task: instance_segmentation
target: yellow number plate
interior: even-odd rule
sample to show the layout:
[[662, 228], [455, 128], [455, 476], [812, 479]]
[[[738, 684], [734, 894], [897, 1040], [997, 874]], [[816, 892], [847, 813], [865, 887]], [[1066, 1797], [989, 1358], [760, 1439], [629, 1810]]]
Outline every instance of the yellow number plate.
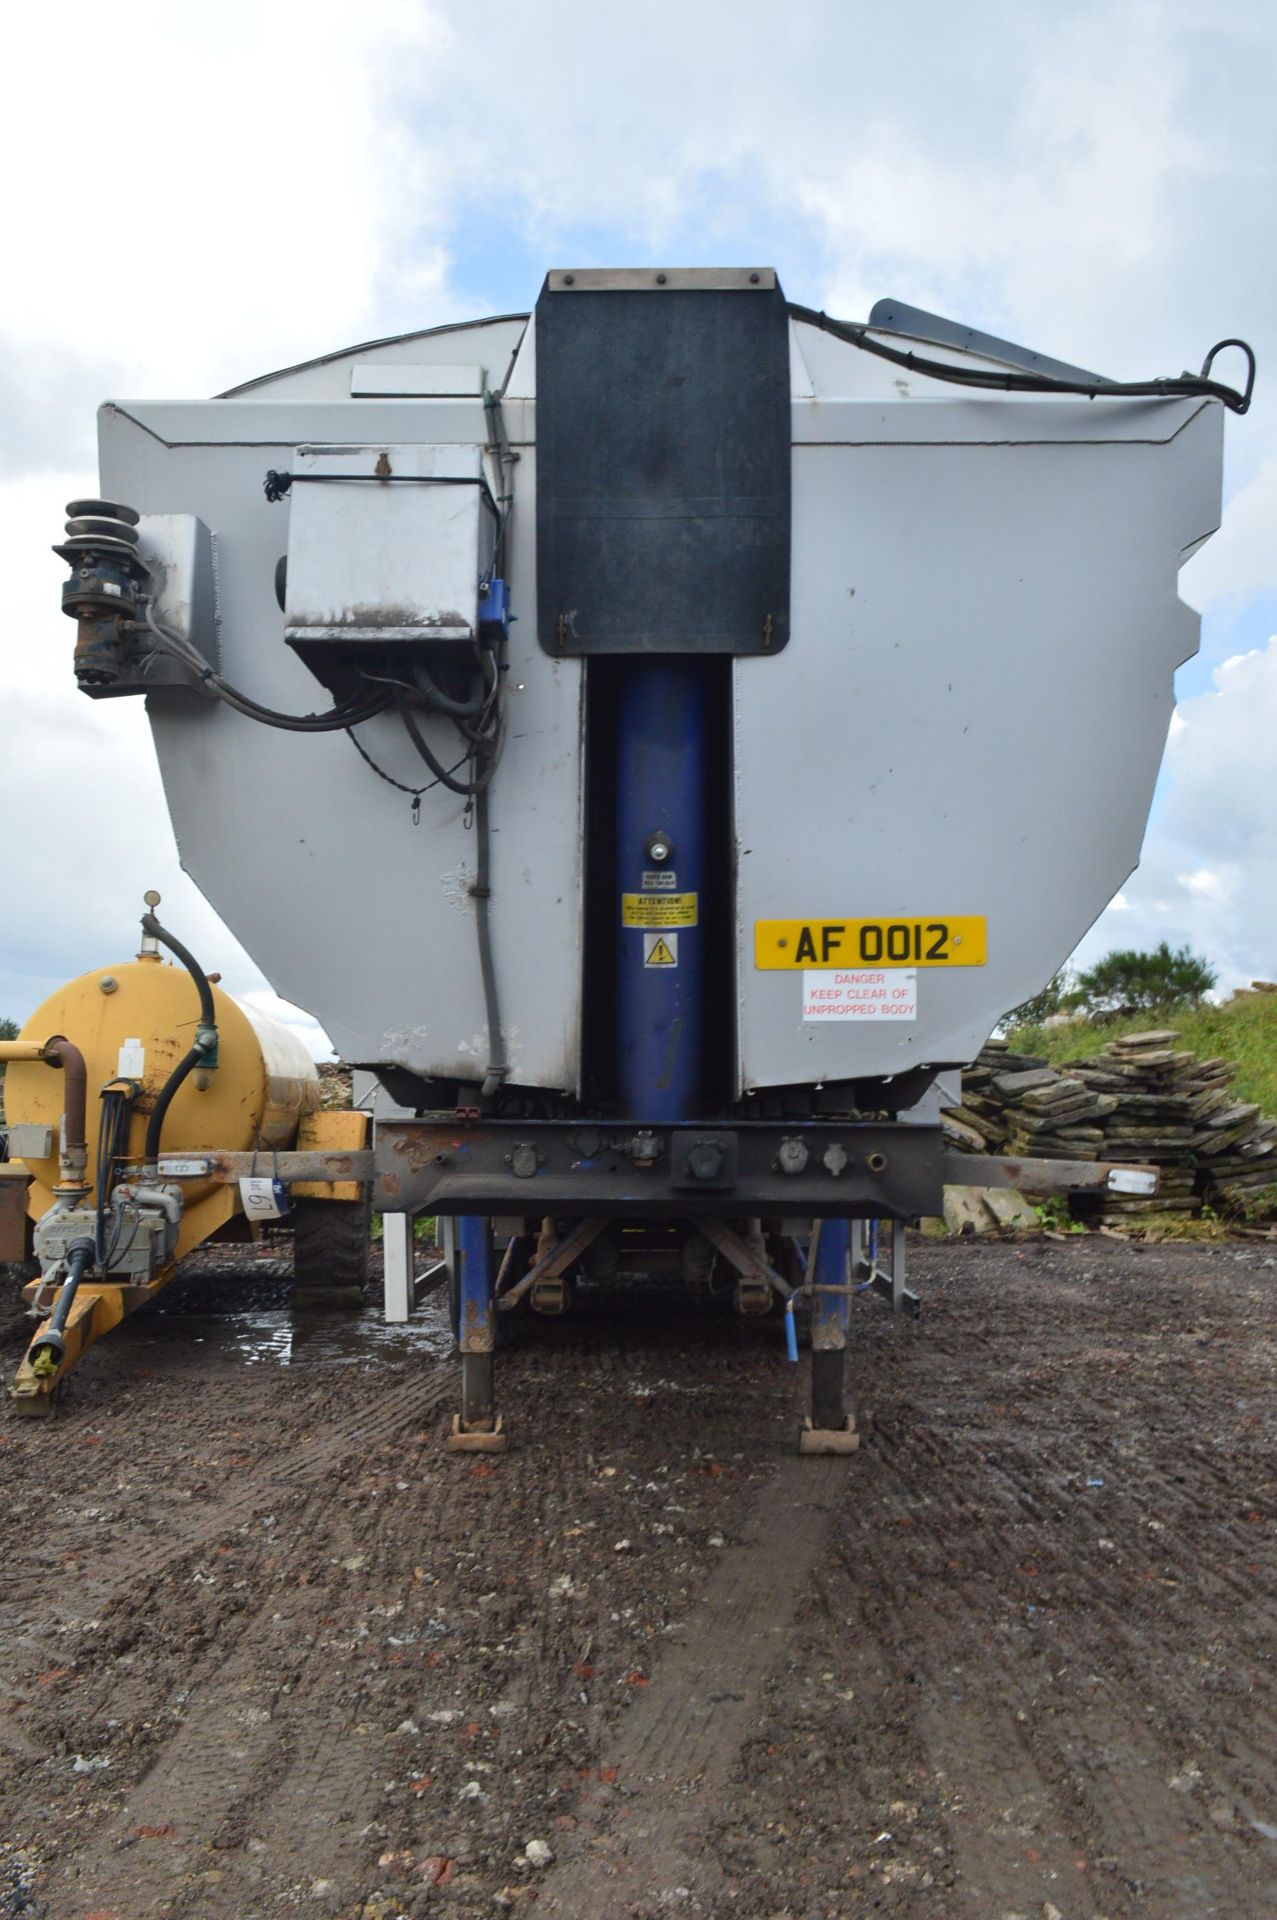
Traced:
[[987, 961], [987, 933], [985, 916], [909, 917], [892, 919], [802, 920], [763, 920], [755, 922], [755, 965], [762, 970], [911, 968], [941, 966], [981, 966]]

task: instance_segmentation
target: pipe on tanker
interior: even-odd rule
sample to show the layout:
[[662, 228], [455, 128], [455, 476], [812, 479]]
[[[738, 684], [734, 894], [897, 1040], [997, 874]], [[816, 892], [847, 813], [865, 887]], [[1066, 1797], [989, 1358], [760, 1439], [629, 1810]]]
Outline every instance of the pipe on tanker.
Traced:
[[66, 1158], [75, 1153], [87, 1154], [87, 1069], [85, 1059], [80, 1049], [64, 1036], [54, 1036], [44, 1045], [43, 1056], [51, 1064], [61, 1067], [64, 1073], [64, 1144]]
[[87, 1067], [82, 1051], [65, 1036], [55, 1035], [43, 1043], [20, 1041], [0, 1042], [0, 1062], [39, 1062], [61, 1069], [64, 1074], [64, 1107], [59, 1173], [63, 1188], [83, 1187], [87, 1160]]

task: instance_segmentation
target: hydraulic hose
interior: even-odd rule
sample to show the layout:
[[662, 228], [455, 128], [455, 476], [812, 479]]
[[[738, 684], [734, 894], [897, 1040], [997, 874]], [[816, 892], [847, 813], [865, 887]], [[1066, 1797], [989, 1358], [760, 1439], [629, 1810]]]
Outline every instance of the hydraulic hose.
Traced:
[[160, 1092], [148, 1120], [144, 1150], [145, 1165], [153, 1168], [158, 1158], [163, 1124], [172, 1101], [190, 1073], [198, 1067], [215, 1065], [218, 1041], [212, 988], [204, 971], [186, 946], [160, 924], [153, 912], [147, 910], [141, 922], [144, 933], [164, 944], [190, 974], [200, 998], [200, 1024], [193, 1046], [173, 1070]]
[[53, 1372], [65, 1353], [65, 1329], [72, 1305], [85, 1274], [95, 1259], [95, 1243], [88, 1237], [72, 1241], [67, 1251], [67, 1275], [60, 1290], [48, 1323], [29, 1349], [34, 1371], [39, 1375], [47, 1375]]
[[216, 1045], [216, 1032], [206, 1032], [201, 1035], [193, 1046], [172, 1071], [160, 1092], [148, 1120], [144, 1148], [144, 1165], [152, 1169], [157, 1163], [163, 1125], [172, 1101], [191, 1072], [203, 1064], [207, 1064], [207, 1057]]
[[187, 970], [195, 985], [200, 998], [201, 1021], [204, 1026], [215, 1027], [216, 1020], [212, 989], [205, 973], [189, 950], [159, 923], [153, 912], [149, 911], [142, 916], [141, 924], [144, 932], [162, 943]]
[[476, 775], [473, 780], [458, 780], [442, 763], [423, 736], [409, 707], [400, 695], [396, 700], [397, 710], [413, 745], [437, 781], [450, 791], [462, 797], [472, 798], [490, 782], [492, 768], [491, 763], [486, 773]]
[[418, 663], [411, 669], [414, 681], [430, 707], [451, 717], [463, 719], [478, 718], [490, 695], [491, 684], [487, 674], [481, 671], [478, 690], [463, 700], [445, 693], [424, 664]]
[[[1200, 397], [1217, 399], [1238, 414], [1245, 414], [1250, 407], [1256, 372], [1255, 354], [1247, 342], [1233, 337], [1216, 343], [1207, 354], [1200, 373], [1123, 382], [1094, 379], [1071, 380], [1058, 375], [970, 366], [942, 361], [889, 345], [866, 323], [839, 321], [820, 311], [789, 302], [788, 312], [796, 319], [820, 329], [860, 349], [923, 376], [981, 390], [1044, 394], [1076, 395], [1091, 398], [1158, 397]], [[1236, 389], [1212, 378], [1215, 357], [1229, 346], [1240, 351], [1246, 360], [1245, 387]]]

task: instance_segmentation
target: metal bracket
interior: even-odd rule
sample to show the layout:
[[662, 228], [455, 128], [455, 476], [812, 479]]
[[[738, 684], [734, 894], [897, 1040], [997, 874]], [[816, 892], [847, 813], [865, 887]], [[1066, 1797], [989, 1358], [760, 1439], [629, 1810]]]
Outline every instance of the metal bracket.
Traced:
[[853, 1418], [849, 1415], [843, 1430], [815, 1429], [809, 1417], [805, 1420], [799, 1436], [799, 1455], [848, 1455], [859, 1451], [860, 1435], [856, 1430]]
[[762, 1317], [770, 1311], [774, 1296], [770, 1284], [759, 1278], [742, 1276], [737, 1280], [736, 1295], [736, 1310], [744, 1317]]
[[531, 1291], [530, 1305], [533, 1311], [541, 1314], [555, 1316], [566, 1312], [569, 1302], [570, 1286], [565, 1276], [559, 1275], [553, 1277], [547, 1276], [537, 1280]]
[[505, 1293], [498, 1296], [495, 1303], [499, 1310], [509, 1311], [542, 1281], [557, 1279], [611, 1223], [610, 1217], [583, 1220], [572, 1234], [558, 1244], [551, 1253], [536, 1263], [524, 1277]]
[[760, 292], [773, 290], [777, 286], [776, 270], [769, 268], [713, 268], [623, 269], [587, 268], [570, 270], [552, 270], [547, 274], [546, 291], [556, 293], [619, 291], [625, 292], [700, 291], [727, 291]]
[[504, 1433], [501, 1415], [497, 1417], [492, 1429], [468, 1430], [463, 1427], [460, 1413], [453, 1417], [452, 1427], [445, 1443], [446, 1451], [456, 1453], [471, 1453], [494, 1454], [506, 1451], [509, 1437]]
[[788, 1300], [793, 1291], [749, 1244], [719, 1219], [697, 1216], [693, 1223], [699, 1232], [721, 1252], [735, 1270], [743, 1283], [755, 1286], [765, 1286], [783, 1300]]

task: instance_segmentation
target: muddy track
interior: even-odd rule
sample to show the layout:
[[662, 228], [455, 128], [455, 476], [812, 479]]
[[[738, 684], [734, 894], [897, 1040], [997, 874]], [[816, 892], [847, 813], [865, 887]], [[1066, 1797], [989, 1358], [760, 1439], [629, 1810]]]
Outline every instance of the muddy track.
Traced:
[[253, 1920], [296, 1908], [321, 1920], [386, 1920], [535, 1909], [571, 1920], [651, 1920], [671, 1912], [792, 1920], [887, 1913], [908, 1920], [1270, 1920], [1277, 1907], [1277, 1475], [1272, 1420], [1277, 1363], [1277, 1269], [1265, 1248], [1133, 1248], [1093, 1241], [919, 1248], [916, 1269], [929, 1317], [919, 1333], [864, 1301], [853, 1366], [868, 1431], [860, 1455], [838, 1462], [793, 1457], [800, 1389], [772, 1333], [646, 1301], [535, 1328], [502, 1369], [502, 1401], [517, 1443], [502, 1460], [459, 1460], [440, 1451], [456, 1375], [439, 1338], [397, 1344], [368, 1329], [340, 1342], [252, 1341], [256, 1276], [225, 1339], [197, 1290], [161, 1320], [124, 1327], [86, 1365], [52, 1424], [0, 1423], [5, 1575], [0, 1601], [0, 1915], [35, 1920]]

